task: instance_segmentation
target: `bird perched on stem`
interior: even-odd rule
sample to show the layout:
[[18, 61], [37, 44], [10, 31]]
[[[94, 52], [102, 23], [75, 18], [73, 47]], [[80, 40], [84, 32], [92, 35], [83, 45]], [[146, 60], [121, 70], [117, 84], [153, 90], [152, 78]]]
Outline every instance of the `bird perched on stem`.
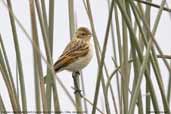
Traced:
[[80, 69], [81, 70], [88, 65], [92, 58], [93, 53], [92, 50], [92, 46], [90, 42], [91, 35], [92, 35], [90, 31], [85, 27], [81, 27], [79, 28], [78, 28], [74, 35], [72, 39], [69, 43], [64, 50], [62, 54], [55, 63], [54, 66], [54, 70], [56, 73], [61, 71], [66, 70], [73, 72], [72, 76], [73, 76], [74, 83], [75, 87], [75, 93], [79, 93], [81, 96], [79, 87], [77, 81], [77, 80], [79, 73]]
[[90, 31], [85, 27], [81, 27], [79, 28], [78, 28], [74, 35], [72, 39], [69, 43], [64, 50], [62, 54], [55, 63], [54, 66], [54, 70], [55, 72], [59, 72], [65, 70], [71, 71], [72, 72], [76, 72], [81, 70], [88, 65], [91, 60], [93, 54], [92, 51], [92, 46], [90, 42], [91, 35], [92, 35]]

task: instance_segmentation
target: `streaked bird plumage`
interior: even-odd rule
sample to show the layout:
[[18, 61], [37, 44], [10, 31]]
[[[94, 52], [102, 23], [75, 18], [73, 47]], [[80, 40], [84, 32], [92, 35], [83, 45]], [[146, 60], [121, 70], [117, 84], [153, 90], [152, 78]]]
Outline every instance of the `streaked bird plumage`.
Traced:
[[63, 52], [62, 54], [55, 63], [54, 66], [54, 68], [55, 72], [59, 72], [63, 70], [75, 71], [79, 71], [81, 70], [88, 65], [91, 60], [93, 54], [92, 51], [92, 46], [90, 42], [91, 34], [91, 33], [88, 29], [84, 27], [79, 27], [81, 28], [78, 28], [74, 35], [74, 37], [66, 47]]

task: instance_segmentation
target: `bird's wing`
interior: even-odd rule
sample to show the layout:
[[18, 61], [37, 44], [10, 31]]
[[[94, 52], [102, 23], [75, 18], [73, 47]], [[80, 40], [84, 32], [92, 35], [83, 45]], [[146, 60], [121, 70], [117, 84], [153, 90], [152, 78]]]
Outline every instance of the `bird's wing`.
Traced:
[[67, 45], [62, 54], [54, 65], [54, 69], [56, 72], [60, 70], [62, 68], [70, 64], [71, 63], [75, 62], [74, 61], [80, 57], [81, 57], [87, 54], [89, 50], [89, 46], [88, 43], [82, 40], [75, 39], [73, 40]]

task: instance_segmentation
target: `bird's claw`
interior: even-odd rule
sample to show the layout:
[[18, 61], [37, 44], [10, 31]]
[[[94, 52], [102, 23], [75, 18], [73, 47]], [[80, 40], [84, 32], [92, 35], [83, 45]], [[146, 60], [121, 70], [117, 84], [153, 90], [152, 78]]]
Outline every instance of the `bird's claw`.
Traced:
[[74, 94], [80, 94], [78, 95], [82, 96], [81, 91], [80, 89], [76, 89], [74, 92]]
[[74, 93], [77, 94], [77, 93], [81, 94], [81, 90], [80, 89], [76, 89]]
[[80, 75], [80, 72], [78, 71], [75, 72], [76, 75]]

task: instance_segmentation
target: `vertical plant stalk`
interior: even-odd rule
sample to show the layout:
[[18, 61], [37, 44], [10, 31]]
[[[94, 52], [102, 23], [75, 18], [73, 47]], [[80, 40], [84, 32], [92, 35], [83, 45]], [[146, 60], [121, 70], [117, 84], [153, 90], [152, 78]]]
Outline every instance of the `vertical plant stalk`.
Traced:
[[[15, 84], [14, 84], [13, 76], [11, 71], [11, 69], [9, 64], [9, 62], [7, 57], [7, 55], [5, 50], [5, 48], [3, 43], [2, 37], [0, 33], [0, 44], [2, 49], [2, 52], [4, 56], [5, 62], [6, 62], [6, 65], [8, 70], [9, 78], [11, 80], [11, 83], [14, 91], [14, 95], [16, 96], [16, 100], [18, 100], [19, 103], [19, 95], [18, 95], [18, 92], [17, 89], [20, 89], [18, 87], [15, 88]], [[17, 80], [18, 81], [18, 80]], [[17, 89], [16, 89], [17, 88]], [[19, 105], [19, 104], [18, 104]]]
[[[170, 102], [171, 90], [171, 73], [169, 73], [170, 78], [169, 76], [169, 81], [167, 93], [167, 100], [170, 108]], [[170, 63], [170, 68], [171, 66], [171, 61]]]
[[80, 73], [74, 72], [72, 74], [74, 84], [74, 88], [75, 92], [74, 91], [75, 95], [76, 105], [76, 109], [78, 114], [83, 112], [81, 100], [81, 96], [82, 96], [80, 92], [81, 92], [80, 88], [80, 84], [79, 79]]
[[[156, 75], [157, 80], [158, 84], [161, 94], [162, 97], [164, 110], [167, 112], [171, 112], [170, 111], [167, 100], [166, 99], [166, 95], [165, 95], [163, 82], [162, 80], [160, 71], [157, 59], [155, 55], [156, 55], [152, 47], [152, 53], [154, 56], [151, 55], [151, 60], [155, 75]], [[163, 11], [164, 6], [166, 2], [166, 0], [164, 0], [161, 2], [161, 6], [156, 19], [154, 25], [152, 32], [153, 33], [149, 32], [148, 32], [150, 36], [150, 38], [151, 36], [155, 44], [156, 46], [156, 44], [155, 40], [153, 36], [154, 36], [157, 29], [158, 24], [162, 13]], [[141, 16], [143, 20], [143, 22], [147, 30], [150, 31], [150, 30], [143, 18], [143, 16]], [[165, 62], [165, 63], [167, 67], [167, 62]], [[138, 11], [137, 8], [136, 10]], [[170, 68], [169, 66], [168, 68]]]
[[7, 114], [6, 112], [7, 112], [3, 101], [1, 95], [0, 96], [0, 113]]
[[[89, 18], [90, 23], [92, 30], [93, 35], [93, 39], [95, 47], [96, 54], [98, 66], [100, 66], [101, 51], [101, 50], [98, 40], [96, 33], [94, 24], [92, 14], [89, 0], [86, 0], [86, 2], [83, 0], [84, 6], [86, 10], [87, 14]], [[105, 101], [104, 99], [105, 102], [106, 110], [107, 113], [110, 113], [109, 102], [108, 103], [108, 98], [105, 97], [105, 83], [103, 75], [101, 81], [102, 81], [102, 85], [104, 97]], [[104, 70], [106, 71], [106, 75], [108, 76], [108, 71]], [[106, 65], [104, 62], [104, 66], [106, 70]]]
[[[122, 60], [121, 75], [122, 75], [121, 82], [122, 95], [123, 99], [124, 114], [128, 113], [128, 95], [129, 81], [128, 66], [128, 37], [127, 26], [124, 19], [122, 17], [122, 25], [123, 41], [122, 39], [123, 43], [123, 48], [121, 49], [123, 49], [122, 53], [123, 51], [123, 56], [121, 60]], [[125, 11], [126, 12], [127, 12], [130, 17], [129, 8], [127, 5], [128, 3], [125, 1], [127, 0], [122, 0], [123, 7]]]
[[[53, 40], [54, 26], [54, 15], [55, 1], [54, 0], [50, 0], [49, 3], [49, 29], [46, 21], [48, 20], [45, 20], [43, 21], [45, 21], [45, 25], [47, 25], [46, 29], [47, 28], [48, 28], [49, 42], [50, 50], [51, 58], [53, 55]], [[42, 10], [44, 10], [43, 13], [44, 18], [46, 18], [47, 19], [46, 14], [46, 9], [44, 4], [44, 9], [42, 6]], [[55, 95], [56, 97], [55, 92], [53, 92], [54, 100], [55, 101], [57, 101], [57, 98], [56, 100]], [[48, 107], [49, 105], [48, 109], [50, 110], [51, 106], [51, 101], [49, 101], [49, 103]], [[49, 93], [49, 96], [51, 96], [51, 93]], [[54, 101], [54, 105], [56, 105], [56, 104]], [[50, 89], [49, 91], [51, 91], [51, 86]], [[43, 1], [45, 0], [41, 0]], [[56, 107], [58, 106], [54, 106]], [[50, 100], [50, 97], [49, 98]]]
[[[151, 96], [149, 95], [150, 91], [149, 88], [150, 90], [149, 85], [149, 83], [146, 83], [146, 113], [150, 113], [149, 112], [151, 108], [150, 105], [151, 107], [150, 103], [151, 105], [151, 99], [150, 101], [151, 97], [150, 99]], [[146, 21], [148, 24], [150, 29], [151, 22], [150, 24], [150, 18], [151, 14], [150, 16], [151, 8], [151, 6], [148, 6], [147, 4], [145, 13]], [[144, 26], [144, 30], [147, 36], [147, 38], [149, 38], [150, 37], [148, 33], [148, 30], [147, 32], [145, 27]], [[147, 66], [149, 70], [148, 76], [150, 77], [150, 63], [148, 63], [148, 66]], [[153, 2], [150, 0], [148, 0], [148, 2]], [[150, 39], [146, 39], [148, 40]]]
[[19, 99], [18, 99], [14, 84], [12, 77], [11, 73], [10, 75], [11, 69], [9, 67], [8, 60], [6, 54], [6, 53], [2, 39], [1, 34], [0, 37], [0, 47], [1, 45], [0, 54], [0, 70], [4, 81], [7, 88], [7, 89], [10, 99], [13, 111], [21, 111], [19, 103]]
[[[133, 30], [129, 21], [129, 19], [127, 15], [123, 10], [121, 2], [117, 0], [117, 2], [122, 13], [125, 18], [126, 21], [129, 26], [128, 26], [131, 33], [133, 37], [131, 37], [131, 41], [135, 41], [133, 43], [136, 47], [137, 53], [141, 61], [142, 61], [142, 54], [137, 44], [137, 40], [135, 39], [137, 39], [133, 31], [131, 30]], [[152, 95], [154, 95], [154, 91], [155, 90], [151, 89]], [[153, 36], [149, 30], [150, 36], [151, 37], [154, 39]], [[147, 49], [148, 50], [147, 52], [150, 53], [148, 52], [150, 50], [149, 47], [151, 47], [150, 45], [152, 44], [148, 45], [149, 46]], [[150, 82], [151, 81], [148, 76], [146, 77], [150, 80], [147, 80]], [[151, 86], [152, 88], [151, 83], [148, 83], [150, 84], [150, 88]], [[143, 19], [143, 23], [146, 25], [144, 21]], [[163, 96], [162, 94], [162, 98], [165, 98]], [[131, 97], [135, 99], [135, 95], [134, 97]], [[149, 31], [148, 25], [147, 28]], [[166, 104], [167, 107], [167, 103], [163, 103]], [[136, 101], [133, 102], [136, 103]], [[157, 103], [153, 104], [156, 105], [156, 104]], [[130, 106], [132, 106], [131, 103]], [[134, 108], [134, 107], [135, 106], [131, 107]], [[134, 110], [132, 109], [131, 109], [132, 111]], [[137, 90], [139, 91], [138, 88]], [[142, 16], [141, 18], [143, 18]], [[164, 93], [163, 91], [162, 93]], [[163, 101], [165, 101], [164, 99]], [[131, 113], [130, 111], [129, 113]], [[130, 2], [133, 3], [131, 5], [134, 3]], [[151, 41], [150, 42], [151, 44]], [[145, 66], [144, 67], [145, 69]]]
[[135, 90], [132, 96], [132, 99], [130, 105], [129, 114], [132, 114], [133, 113], [134, 105], [136, 105], [132, 103], [136, 103], [136, 98], [138, 97], [139, 93], [139, 87], [141, 83], [143, 75], [144, 72], [148, 61], [149, 60], [150, 50], [152, 46], [152, 40], [151, 38], [148, 44], [148, 47], [145, 55], [146, 55], [143, 60], [143, 62], [140, 68], [140, 71], [138, 75], [137, 84], [135, 88]]
[[[0, 70], [3, 77], [3, 79], [6, 85], [6, 89], [7, 88], [11, 103], [13, 111], [15, 111], [15, 113], [16, 114], [16, 112], [21, 112], [20, 108], [19, 107], [19, 102], [18, 104], [15, 98], [15, 95], [13, 93], [13, 89], [11, 85], [8, 77], [6, 76], [8, 76], [6, 68], [5, 70], [4, 67], [5, 69], [4, 65], [4, 61], [3, 61], [1, 57], [0, 61]], [[1, 56], [2, 58], [2, 53], [0, 51], [0, 58]]]
[[97, 74], [98, 78], [97, 79], [95, 92], [93, 105], [92, 114], [95, 114], [96, 113], [96, 109], [95, 108], [97, 105], [98, 97], [100, 86], [100, 81], [102, 77], [102, 73], [103, 67], [105, 56], [107, 46], [109, 31], [110, 27], [112, 18], [113, 8], [114, 4], [114, 0], [113, 0], [111, 4], [110, 11], [109, 10], [109, 15], [107, 23], [107, 26], [105, 36], [103, 47], [101, 58], [100, 64], [98, 72], [98, 76]]
[[46, 54], [47, 56], [47, 60], [51, 65], [52, 63], [50, 51], [50, 49], [48, 37], [48, 32], [46, 27], [45, 24], [42, 14], [41, 10], [40, 9], [40, 5], [38, 1], [36, 0], [35, 1], [35, 3], [37, 11], [39, 22], [40, 22], [41, 30], [44, 42]]
[[[76, 26], [74, 15], [74, 0], [70, 0], [68, 1], [68, 5], [69, 19], [69, 23], [70, 31], [70, 35], [71, 41], [73, 36], [73, 35], [75, 31], [75, 24]], [[83, 112], [83, 107], [82, 106], [80, 93], [78, 92], [75, 92], [76, 107], [77, 112], [78, 114]], [[75, 90], [76, 88], [76, 91], [79, 89], [80, 89], [80, 84], [79, 77], [81, 73], [77, 74], [79, 73], [73, 72], [72, 74]]]
[[[11, 82], [14, 92], [14, 96], [15, 94], [17, 98], [18, 97], [17, 93], [14, 82], [13, 77], [10, 66], [7, 56], [7, 55], [4, 45], [1, 34], [0, 35], [0, 46], [2, 50], [3, 55], [6, 63], [6, 66], [8, 70], [9, 78]], [[18, 98], [15, 100], [20, 100]]]
[[[82, 92], [83, 96], [86, 96], [85, 90], [85, 86], [83, 74], [81, 71], [81, 78], [80, 76], [81, 80]], [[87, 103], [85, 99], [83, 99], [84, 104], [84, 108], [85, 114], [88, 114], [88, 108]]]
[[[43, 110], [44, 112], [48, 111], [47, 105], [47, 101], [46, 97], [44, 84], [43, 77], [42, 66], [41, 62], [41, 58], [39, 54], [39, 52], [38, 54], [34, 48], [33, 47], [34, 60], [35, 80], [35, 86], [36, 86], [35, 88], [36, 92], [35, 90], [36, 98], [36, 108], [39, 113], [41, 109], [40, 102], [41, 97], [42, 99]], [[37, 46], [40, 52], [39, 44], [38, 39], [37, 28], [36, 24], [37, 25], [36, 21], [35, 12], [34, 0], [30, 0], [30, 13], [31, 17], [32, 33], [33, 41]], [[41, 96], [40, 94], [41, 91]]]
[[49, 42], [51, 54], [52, 57], [53, 55], [53, 40], [54, 36], [53, 38], [54, 34], [54, 17], [55, 13], [54, 15], [55, 4], [55, 0], [50, 0], [49, 3], [49, 30], [48, 28], [49, 32], [48, 30], [49, 36]]
[[[116, 43], [114, 33], [114, 27], [112, 19], [111, 22], [111, 28], [110, 26], [111, 34], [112, 41], [113, 53], [114, 58], [116, 61], [116, 65], [117, 63], [116, 50], [116, 44], [115, 46]], [[114, 108], [116, 113], [118, 113], [117, 104], [116, 103], [116, 99], [114, 95], [114, 91], [113, 90], [112, 85], [110, 85], [110, 90], [113, 103]], [[109, 74], [107, 70], [108, 70], [105, 66], [105, 71], [107, 75], [107, 78], [109, 78]], [[106, 1], [108, 2], [108, 9], [110, 12], [110, 0]], [[115, 8], [115, 3], [114, 6]], [[106, 89], [105, 90], [106, 92]]]
[[130, 20], [127, 14], [124, 10], [122, 3], [118, 0], [117, 1], [117, 3], [122, 14], [125, 18], [124, 17], [126, 24], [127, 22], [128, 29], [130, 30], [130, 34], [133, 36], [131, 38], [130, 36], [132, 44], [135, 45], [137, 52], [138, 55], [141, 61], [142, 61], [142, 54], [138, 45], [137, 39], [134, 33]]
[[[171, 105], [170, 103], [171, 93], [171, 72], [167, 71], [169, 72], [169, 77], [167, 89], [167, 100], [170, 108]], [[168, 8], [168, 2], [166, 0], [166, 5]], [[171, 70], [171, 59], [170, 61], [170, 64], [169, 65]], [[169, 16], [171, 20], [171, 13]], [[170, 58], [170, 57], [169, 56], [169, 58]]]
[[[157, 103], [157, 98], [154, 91], [155, 91], [153, 86], [152, 83], [151, 79], [148, 74], [149, 74], [149, 70], [147, 68], [145, 74], [149, 88], [151, 95], [152, 102], [155, 110], [159, 110], [158, 101]], [[137, 17], [137, 13], [136, 15], [135, 10], [133, 10], [137, 24], [140, 30], [140, 34], [141, 32], [142, 34], [141, 33], [143, 40], [147, 39], [145, 34], [138, 19], [140, 18]], [[147, 46], [147, 42], [145, 40], [144, 42], [145, 46]], [[142, 61], [141, 55], [139, 58], [141, 59], [139, 59], [141, 63]], [[133, 89], [133, 93], [134, 91], [136, 89]]]
[[[131, 90], [135, 90], [135, 86], [137, 82], [139, 70], [140, 68], [140, 64], [139, 60], [136, 55], [136, 51], [134, 45], [131, 46], [133, 46], [132, 49], [132, 54], [133, 58], [134, 62], [133, 60], [134, 70], [134, 76], [133, 89]], [[139, 114], [144, 114], [142, 100], [141, 90], [138, 97], [138, 110]]]
[[[60, 107], [58, 95], [57, 87], [56, 87], [55, 74], [53, 70], [48, 67], [47, 78], [47, 83], [46, 94], [48, 98], [47, 101], [51, 102], [50, 99], [51, 101], [51, 96], [48, 94], [51, 94], [51, 89], [52, 91], [53, 89], [53, 94], [55, 99], [54, 100], [54, 104], [55, 112], [59, 112], [60, 111]], [[42, 34], [44, 42], [46, 54], [48, 63], [50, 63], [50, 65], [53, 65], [52, 60], [52, 59], [49, 43], [48, 33], [48, 29], [45, 25], [45, 24], [42, 14], [39, 2], [38, 0], [35, 0], [37, 11], [40, 23]], [[52, 85], [52, 89], [51, 88]]]
[[69, 21], [70, 35], [71, 40], [75, 31], [75, 24], [76, 26], [74, 15], [74, 0], [69, 0], [68, 3], [68, 7], [69, 17]]
[[[153, 56], [152, 55], [151, 59], [154, 71], [158, 82], [161, 93], [162, 98], [164, 107], [164, 110], [168, 112], [170, 111], [168, 105], [164, 94], [164, 90], [162, 80], [160, 76], [161, 76], [160, 73], [160, 69], [158, 68], [158, 64], [156, 60], [154, 59], [157, 59]], [[143, 20], [143, 22], [146, 28], [149, 32], [147, 33], [149, 33], [151, 38], [148, 44], [151, 43], [151, 40], [155, 41], [154, 40], [153, 34], [154, 36], [156, 29], [156, 28], [158, 24], [161, 13], [162, 13], [162, 9], [165, 3], [165, 1], [163, 0], [161, 4], [161, 8], [156, 19], [152, 33], [151, 33], [149, 28], [145, 21], [144, 22], [144, 18], [142, 17], [141, 17]], [[131, 5], [134, 5], [133, 8], [135, 7], [134, 3], [131, 3]], [[147, 50], [149, 49], [148, 47]]]
[[[131, 87], [133, 87], [131, 92], [131, 96], [133, 92], [134, 92], [138, 77], [138, 75], [140, 67], [140, 61], [141, 61], [137, 56], [135, 47], [131, 41], [132, 45], [131, 43], [131, 54], [134, 61], [133, 60], [134, 65], [133, 63], [134, 73], [133, 86]], [[140, 88], [140, 92], [138, 98], [137, 103], [136, 103], [138, 107], [137, 106], [139, 114], [144, 114], [143, 105], [143, 101], [142, 101], [143, 99], [141, 90]], [[141, 34], [139, 34], [140, 42], [139, 40], [140, 49], [143, 53], [144, 44], [142, 40], [141, 42], [141, 36], [142, 38]], [[134, 23], [134, 33], [137, 34], [137, 30], [138, 26], [137, 25], [137, 21], [138, 21], [140, 20], [136, 20]], [[132, 37], [132, 36], [133, 35], [129, 36]]]
[[[34, 75], [35, 89], [35, 96], [36, 102], [35, 100], [36, 104], [36, 110], [38, 113], [39, 114], [40, 114], [41, 109], [40, 100], [40, 86], [39, 81], [40, 81], [39, 79], [38, 66], [36, 53], [34, 48], [33, 47], [34, 62], [33, 66], [34, 68]], [[34, 6], [33, 0], [29, 0], [30, 7], [31, 23], [32, 28], [31, 31], [32, 29], [32, 33], [33, 43], [34, 41], [36, 45], [37, 44], [36, 39], [35, 37], [39, 37], [37, 35], [37, 31], [35, 19]]]
[[[54, 86], [52, 83], [53, 83], [57, 84], [56, 83], [54, 80], [56, 79], [54, 79], [55, 74], [53, 70], [53, 66], [49, 63], [43, 55], [41, 51], [38, 49], [37, 45], [33, 42], [31, 37], [28, 33], [24, 27], [15, 15], [15, 14], [12, 13], [12, 15], [17, 23], [18, 25], [26, 36], [26, 37], [33, 46], [37, 52], [38, 54], [39, 52], [39, 54], [43, 60], [47, 65], [50, 70], [53, 74], [53, 78], [52, 76], [53, 80], [54, 78], [53, 82], [51, 80], [48, 82], [48, 80], [44, 80], [46, 81], [51, 85]], [[68, 92], [64, 85], [58, 77], [56, 77], [56, 78], [58, 82], [64, 90], [66, 94], [70, 99], [74, 106], [75, 106], [74, 100], [72, 98], [69, 92], [69, 90]], [[4, 6], [7, 8], [8, 8], [7, 4], [3, 1], [5, 0], [2, 1]], [[10, 8], [9, 11], [11, 12]]]
[[[136, 89], [135, 88], [137, 81], [139, 71], [140, 67], [140, 60], [137, 56], [135, 46], [133, 45], [131, 45], [131, 54], [133, 61], [134, 59], [133, 63], [134, 77], [133, 81], [133, 85], [132, 88], [133, 86], [131, 93], [134, 93], [132, 92]], [[143, 99], [141, 89], [138, 97], [137, 104], [138, 108], [137, 106], [139, 114], [144, 114], [143, 106], [143, 102], [142, 99]], [[141, 38], [139, 42], [141, 51], [143, 52], [143, 48], [144, 46], [142, 40], [141, 42]], [[135, 20], [134, 25], [134, 33], [137, 34], [137, 23]], [[138, 36], [141, 37], [141, 34]], [[132, 37], [131, 34], [130, 37]]]
[[[45, 4], [45, 0], [41, 0], [41, 9], [42, 9], [42, 15], [44, 20], [44, 25], [45, 25], [45, 27], [47, 29], [46, 31], [48, 31], [48, 20], [47, 20], [46, 4]], [[49, 1], [49, 6], [51, 5], [50, 2], [52, 3], [54, 0], [51, 0]], [[51, 9], [51, 7], [48, 8]], [[50, 10], [49, 10], [49, 13], [50, 13]], [[52, 7], [52, 9], [54, 8]], [[52, 1], [52, 2], [51, 1]], [[50, 20], [49, 21], [50, 21]], [[48, 33], [47, 33], [48, 34]]]
[[[119, 54], [119, 62], [121, 65], [122, 61], [121, 63], [122, 57], [122, 53], [121, 49], [122, 51], [121, 46], [121, 42], [120, 27], [119, 22], [118, 11], [116, 3], [114, 5], [115, 16], [116, 30], [117, 36], [118, 48], [119, 52], [118, 50]], [[120, 114], [122, 114], [122, 100], [120, 88], [119, 78], [119, 74], [117, 73], [116, 75], [118, 76], [116, 77], [117, 81], [116, 84], [117, 82], [117, 88], [119, 100], [118, 99], [120, 108]]]
[[[16, 28], [15, 23], [15, 21], [13, 17], [13, 11], [12, 7], [11, 0], [7, 0], [8, 8], [10, 19], [12, 30], [13, 36], [13, 40], [15, 45], [16, 57], [17, 61], [17, 65], [19, 73], [20, 86], [21, 92], [22, 105], [22, 109], [24, 112], [24, 114], [26, 114], [27, 110], [27, 104], [26, 97], [25, 86], [24, 77], [22, 64], [20, 51], [18, 39]], [[9, 11], [10, 10], [12, 11]]]

